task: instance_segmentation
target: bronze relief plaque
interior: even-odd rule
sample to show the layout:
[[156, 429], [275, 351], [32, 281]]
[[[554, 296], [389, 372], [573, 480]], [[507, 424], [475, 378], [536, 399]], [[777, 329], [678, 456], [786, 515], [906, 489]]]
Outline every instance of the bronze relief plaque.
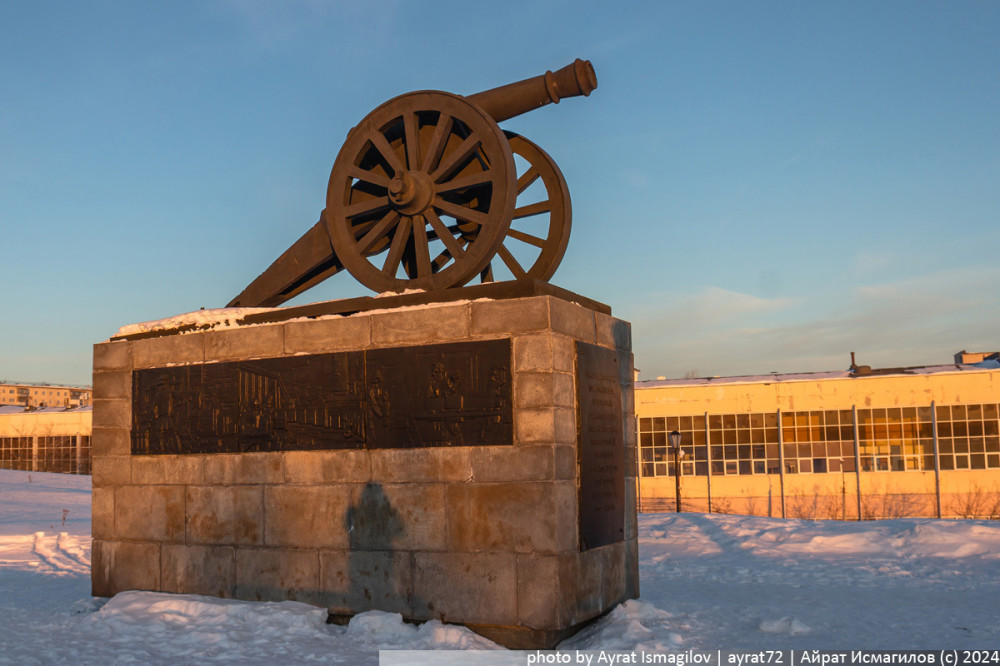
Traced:
[[577, 341], [576, 346], [578, 425], [578, 459], [580, 474], [580, 549], [586, 550], [623, 540], [625, 523], [625, 474], [621, 371], [622, 364], [617, 351]]
[[133, 372], [133, 423], [130, 446], [133, 454], [182, 454], [329, 449], [383, 448], [512, 444], [510, 340], [489, 341], [297, 356], [268, 359], [148, 369]]
[[368, 406], [367, 434], [368, 448], [488, 445], [512, 444], [511, 378], [510, 373], [510, 339], [502, 340], [371, 350], [367, 352]]

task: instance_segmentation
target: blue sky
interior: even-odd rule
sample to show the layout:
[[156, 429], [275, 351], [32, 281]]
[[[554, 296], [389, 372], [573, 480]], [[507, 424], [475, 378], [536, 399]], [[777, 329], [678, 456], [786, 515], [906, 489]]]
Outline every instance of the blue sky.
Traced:
[[[573, 236], [554, 283], [608, 304], [633, 325], [634, 349], [642, 378], [826, 370], [847, 367], [851, 350], [873, 367], [945, 363], [958, 350], [1000, 349], [1000, 12], [996, 2], [510, 2], [131, 1], [52, 2], [3, 3], [0, 17], [0, 380], [90, 383], [91, 344], [108, 339], [121, 325], [224, 305], [319, 218], [333, 161], [349, 129], [380, 103], [406, 91], [435, 88], [465, 95], [561, 67], [578, 57], [592, 60], [600, 85], [591, 97], [564, 101], [502, 124], [543, 146], [562, 168], [573, 197]], [[302, 303], [371, 293], [344, 272], [292, 302]]]

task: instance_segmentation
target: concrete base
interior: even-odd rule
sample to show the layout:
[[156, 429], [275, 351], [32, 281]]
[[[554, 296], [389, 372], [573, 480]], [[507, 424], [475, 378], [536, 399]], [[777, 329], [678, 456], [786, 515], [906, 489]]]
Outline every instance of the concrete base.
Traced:
[[[512, 648], [548, 648], [619, 603], [638, 596], [631, 338], [627, 323], [559, 296], [545, 295], [504, 300], [456, 302], [303, 321], [284, 321], [97, 344], [94, 352], [93, 507], [93, 592], [98, 597], [136, 589], [258, 600], [294, 599], [328, 608], [335, 617], [376, 609], [399, 613], [412, 622], [433, 619], [466, 625]], [[133, 373], [151, 368], [474, 341], [509, 340], [513, 434], [509, 444], [453, 446], [163, 455], [132, 455]], [[581, 477], [577, 361], [578, 342], [614, 351], [621, 360], [618, 381], [624, 461], [624, 494], [615, 510], [624, 531], [616, 541], [589, 548], [581, 542]], [[372, 538], [359, 541], [354, 526], [361, 523]]]

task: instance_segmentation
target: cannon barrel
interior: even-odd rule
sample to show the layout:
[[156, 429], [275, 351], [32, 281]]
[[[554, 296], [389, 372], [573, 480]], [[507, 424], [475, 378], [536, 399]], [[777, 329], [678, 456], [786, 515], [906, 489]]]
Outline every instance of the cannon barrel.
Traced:
[[547, 71], [542, 75], [520, 81], [468, 96], [465, 98], [480, 107], [498, 123], [551, 103], [558, 103], [561, 99], [580, 95], [587, 96], [597, 87], [597, 80], [593, 67], [589, 61], [578, 59], [569, 65], [555, 72]]

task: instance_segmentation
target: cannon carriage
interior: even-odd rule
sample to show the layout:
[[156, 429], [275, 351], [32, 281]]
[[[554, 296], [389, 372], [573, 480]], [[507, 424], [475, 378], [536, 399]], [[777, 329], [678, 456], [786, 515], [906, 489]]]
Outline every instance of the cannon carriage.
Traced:
[[[591, 63], [579, 59], [560, 70], [465, 97], [435, 90], [402, 94], [377, 107], [351, 130], [332, 167], [325, 207], [318, 222], [227, 305], [272, 308], [345, 269], [361, 283], [376, 292], [400, 292], [411, 288], [432, 291], [462, 286], [474, 280], [492, 281], [497, 260], [516, 278], [550, 279], [565, 253], [571, 226], [571, 204], [567, 185], [557, 165], [541, 148], [522, 136], [501, 130], [498, 123], [565, 98], [590, 94], [598, 83]], [[511, 227], [512, 220], [541, 219], [529, 231]], [[525, 193], [540, 188], [545, 191], [540, 200], [528, 202]], [[518, 174], [516, 163], [525, 165]]]

